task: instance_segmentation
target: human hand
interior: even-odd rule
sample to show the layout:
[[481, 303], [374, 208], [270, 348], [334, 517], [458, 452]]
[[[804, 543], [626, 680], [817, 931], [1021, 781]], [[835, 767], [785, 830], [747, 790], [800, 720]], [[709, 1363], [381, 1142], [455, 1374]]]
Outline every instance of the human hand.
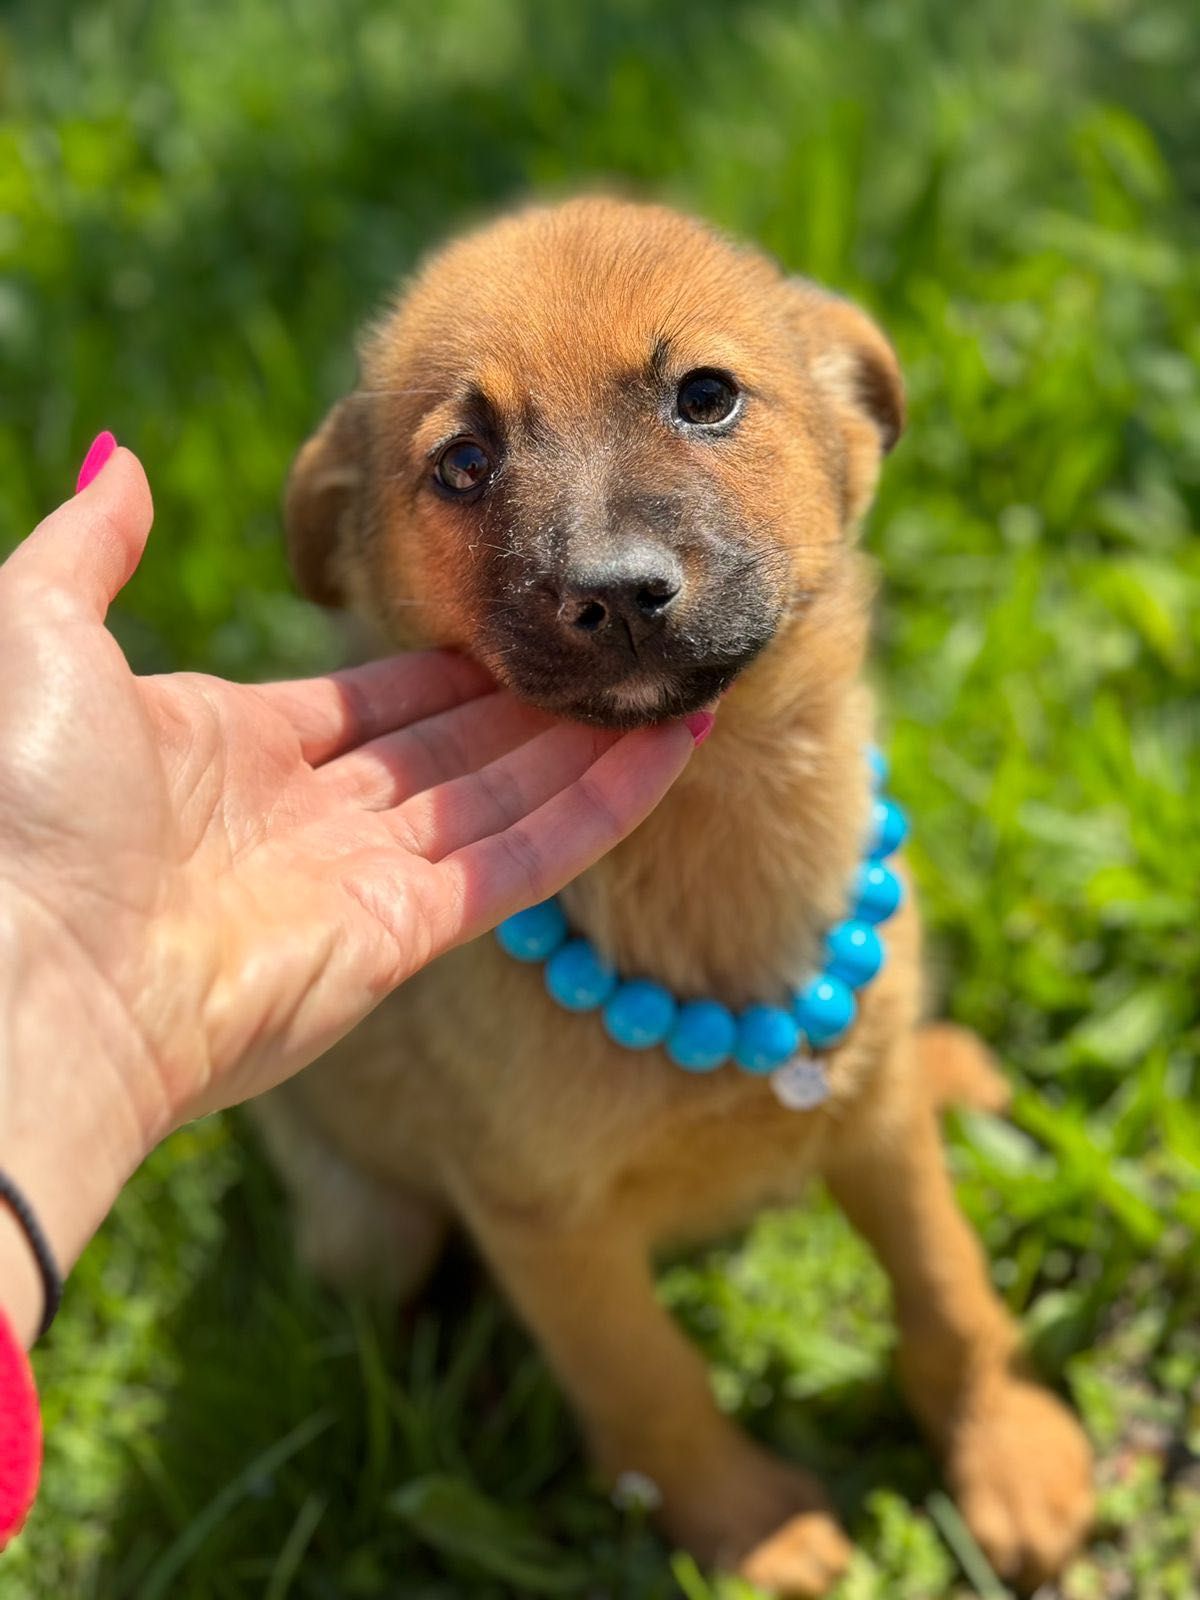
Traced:
[[[250, 687], [192, 673], [136, 678], [103, 621], [108, 605], [136, 568], [153, 518], [148, 484], [134, 455], [119, 449], [91, 485], [45, 520], [0, 569], [0, 972], [0, 1144], [0, 1162], [39, 1206], [72, 1214], [44, 1220], [64, 1259], [72, 1259], [140, 1157], [181, 1119], [258, 1094], [313, 1059], [424, 963], [560, 887], [615, 843], [651, 809], [686, 763], [694, 736], [682, 723], [620, 735], [555, 721], [515, 700], [464, 658], [441, 652], [404, 656], [309, 681]], [[70, 1174], [91, 1202], [64, 1206], [48, 1125], [90, 1141], [91, 1170]]]

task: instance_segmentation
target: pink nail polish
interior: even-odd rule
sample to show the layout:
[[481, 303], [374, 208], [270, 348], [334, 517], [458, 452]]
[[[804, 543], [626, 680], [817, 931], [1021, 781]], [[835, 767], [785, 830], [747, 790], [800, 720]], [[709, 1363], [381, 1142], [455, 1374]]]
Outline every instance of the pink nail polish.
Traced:
[[711, 711], [701, 710], [685, 716], [683, 720], [688, 730], [692, 735], [695, 745], [699, 746], [710, 734], [715, 724], [715, 716]]
[[114, 453], [117, 447], [117, 440], [111, 432], [106, 430], [97, 435], [87, 452], [77, 478], [75, 493], [79, 493], [91, 484]]

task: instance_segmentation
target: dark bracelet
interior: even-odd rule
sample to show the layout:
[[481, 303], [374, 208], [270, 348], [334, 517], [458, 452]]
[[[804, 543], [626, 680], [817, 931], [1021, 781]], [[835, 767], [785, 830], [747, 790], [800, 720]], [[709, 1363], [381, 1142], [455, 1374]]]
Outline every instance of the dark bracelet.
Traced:
[[0, 1201], [5, 1201], [25, 1233], [41, 1277], [43, 1292], [43, 1313], [36, 1337], [40, 1339], [48, 1330], [58, 1309], [62, 1295], [62, 1278], [52, 1251], [32, 1208], [22, 1192], [4, 1172], [0, 1170]]

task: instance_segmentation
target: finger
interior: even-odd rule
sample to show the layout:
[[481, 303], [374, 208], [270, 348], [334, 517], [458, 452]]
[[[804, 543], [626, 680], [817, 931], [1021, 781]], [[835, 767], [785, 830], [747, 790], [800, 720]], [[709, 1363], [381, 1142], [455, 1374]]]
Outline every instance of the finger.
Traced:
[[395, 810], [389, 819], [405, 847], [435, 863], [454, 851], [517, 824], [583, 775], [620, 737], [616, 733], [574, 724], [561, 723], [465, 776], [417, 794]]
[[84, 609], [102, 620], [110, 603], [133, 574], [141, 558], [153, 518], [152, 498], [143, 468], [131, 451], [119, 447], [89, 486], [44, 519], [11, 556], [3, 569], [7, 580], [54, 589], [79, 601]]
[[373, 810], [391, 809], [422, 791], [474, 772], [545, 731], [555, 719], [524, 703], [507, 691], [495, 691], [371, 741], [320, 767], [319, 779], [348, 800]]
[[439, 865], [462, 927], [450, 930], [448, 943], [472, 937], [514, 912], [557, 892], [634, 829], [660, 800], [684, 768], [695, 746], [690, 732], [679, 722], [626, 734], [600, 756], [591, 767], [529, 815], [500, 832], [456, 850]]
[[305, 759], [319, 767], [361, 744], [416, 721], [434, 716], [496, 688], [493, 681], [483, 668], [457, 652], [438, 650], [406, 653], [315, 678], [259, 685], [257, 691], [270, 707], [290, 723], [298, 735]]

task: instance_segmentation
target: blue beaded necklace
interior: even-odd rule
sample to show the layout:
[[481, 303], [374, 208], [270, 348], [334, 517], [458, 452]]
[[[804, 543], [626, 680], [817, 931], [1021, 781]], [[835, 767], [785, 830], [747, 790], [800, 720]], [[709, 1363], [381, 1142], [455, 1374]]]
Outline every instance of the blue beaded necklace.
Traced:
[[572, 936], [558, 897], [507, 918], [495, 932], [505, 952], [521, 962], [545, 965], [545, 989], [566, 1010], [582, 1013], [599, 1009], [606, 1032], [614, 1042], [633, 1051], [662, 1047], [674, 1064], [691, 1073], [708, 1073], [731, 1063], [746, 1074], [769, 1077], [782, 1103], [800, 1111], [818, 1105], [829, 1093], [820, 1054], [843, 1040], [857, 1016], [857, 995], [883, 968], [887, 953], [877, 928], [900, 906], [903, 892], [899, 878], [886, 863], [907, 837], [909, 823], [900, 807], [881, 791], [887, 777], [886, 758], [873, 746], [867, 752], [874, 792], [869, 840], [852, 887], [849, 915], [826, 936], [824, 968], [793, 994], [791, 1007], [754, 1003], [736, 1014], [716, 999], [677, 1000], [664, 986], [646, 978], [621, 978], [586, 938]]

